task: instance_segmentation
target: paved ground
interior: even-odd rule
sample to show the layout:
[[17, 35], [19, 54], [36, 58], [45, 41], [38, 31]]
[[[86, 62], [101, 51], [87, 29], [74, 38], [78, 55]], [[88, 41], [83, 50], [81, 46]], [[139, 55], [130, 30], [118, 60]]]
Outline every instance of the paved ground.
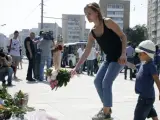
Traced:
[[[14, 82], [15, 86], [9, 89], [10, 92], [13, 93], [21, 89], [24, 91], [29, 93], [29, 105], [34, 107], [38, 109], [44, 109], [50, 114], [57, 118], [59, 120], [91, 120], [91, 118], [102, 106], [100, 101], [97, 95], [96, 91], [94, 87], [93, 82], [94, 77], [88, 77], [87, 75], [75, 76], [71, 81], [67, 87], [62, 88], [57, 91], [51, 91], [51, 90], [48, 84], [44, 83], [40, 83], [30, 84], [25, 81], [27, 65], [26, 61], [23, 65], [23, 70], [18, 70], [18, 76], [22, 81], [18, 82]], [[126, 81], [122, 78], [124, 78], [123, 74], [120, 74], [116, 80], [113, 87], [113, 96], [114, 100], [113, 115], [116, 119], [114, 120], [132, 120], [137, 97], [134, 92], [134, 86], [135, 82], [128, 80]], [[158, 112], [159, 114], [160, 112], [160, 103], [157, 98], [155, 105]]]

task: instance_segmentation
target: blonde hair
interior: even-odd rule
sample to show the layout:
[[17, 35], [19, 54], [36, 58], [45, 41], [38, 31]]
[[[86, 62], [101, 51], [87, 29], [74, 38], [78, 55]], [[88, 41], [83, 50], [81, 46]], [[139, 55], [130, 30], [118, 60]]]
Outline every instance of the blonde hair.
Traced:
[[101, 13], [99, 4], [98, 4], [95, 2], [91, 3], [90, 3], [85, 6], [84, 11], [85, 12], [87, 8], [89, 8], [93, 10], [93, 11], [98, 13], [98, 16], [99, 20], [102, 20], [103, 18]]

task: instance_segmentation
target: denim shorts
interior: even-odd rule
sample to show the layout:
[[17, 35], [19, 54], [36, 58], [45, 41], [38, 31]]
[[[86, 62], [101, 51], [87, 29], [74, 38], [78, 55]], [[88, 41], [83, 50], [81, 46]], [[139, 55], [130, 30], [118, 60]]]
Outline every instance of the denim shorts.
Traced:
[[21, 60], [21, 57], [19, 56], [11, 56], [12, 58], [13, 63], [18, 62], [22, 61]]

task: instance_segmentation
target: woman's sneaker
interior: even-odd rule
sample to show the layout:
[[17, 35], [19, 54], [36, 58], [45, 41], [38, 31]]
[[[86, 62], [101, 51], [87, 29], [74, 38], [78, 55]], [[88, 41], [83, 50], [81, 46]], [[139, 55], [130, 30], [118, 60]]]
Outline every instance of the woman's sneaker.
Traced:
[[103, 113], [104, 114], [100, 114], [98, 115], [93, 117], [92, 120], [114, 120], [111, 118], [111, 114], [107, 114], [107, 115]]
[[104, 113], [104, 117], [103, 120], [112, 120], [111, 115], [112, 114], [110, 114], [105, 115]]
[[103, 116], [104, 115], [103, 108], [93, 117], [92, 116], [92, 120], [100, 120]]
[[110, 114], [106, 115], [104, 114], [103, 109], [103, 108], [91, 119], [94, 120], [112, 120], [111, 116], [112, 110], [110, 108]]

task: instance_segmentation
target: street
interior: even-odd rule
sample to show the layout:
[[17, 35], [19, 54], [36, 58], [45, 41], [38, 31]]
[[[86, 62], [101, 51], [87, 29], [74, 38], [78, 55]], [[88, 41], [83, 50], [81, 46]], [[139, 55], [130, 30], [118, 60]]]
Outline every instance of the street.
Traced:
[[[45, 109], [47, 113], [48, 113], [59, 120], [91, 120], [92, 116], [93, 116], [99, 111], [102, 106], [93, 83], [94, 77], [90, 77], [84, 74], [75, 77], [71, 79], [71, 82], [67, 85], [69, 86], [61, 88], [56, 91], [51, 90], [49, 85], [45, 82], [33, 83], [29, 83], [25, 80], [26, 76], [27, 67], [27, 63], [26, 60], [23, 64], [23, 68], [22, 70], [18, 70], [18, 74], [16, 75], [22, 80], [18, 82], [14, 81], [13, 83], [15, 86], [11, 88], [9, 88], [9, 92], [14, 93], [21, 89], [25, 92], [29, 93], [29, 106], [34, 107], [36, 108], [34, 109]], [[134, 86], [135, 82], [133, 81], [128, 80], [124, 80], [124, 76], [122, 72], [117, 78], [114, 83], [113, 90], [113, 99], [114, 103], [113, 112], [113, 117], [117, 120], [133, 120], [134, 109], [136, 104], [137, 98], [137, 96], [134, 91]], [[157, 96], [155, 104], [155, 107], [158, 113], [160, 113], [160, 102], [158, 101], [158, 97], [159, 95], [156, 87], [156, 92]]]

